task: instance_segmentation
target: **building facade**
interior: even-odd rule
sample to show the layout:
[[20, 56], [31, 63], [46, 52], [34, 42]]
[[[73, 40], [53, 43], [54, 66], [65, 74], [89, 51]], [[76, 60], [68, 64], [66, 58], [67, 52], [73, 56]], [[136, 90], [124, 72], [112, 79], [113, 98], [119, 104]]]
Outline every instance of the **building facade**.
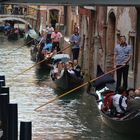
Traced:
[[[138, 43], [137, 34], [138, 30], [137, 29], [137, 16], [137, 9], [134, 7], [104, 7], [98, 6], [93, 10], [84, 8], [84, 10], [83, 11], [79, 13], [81, 18], [80, 23], [81, 31], [81, 35], [85, 35], [84, 49], [85, 48], [83, 52], [85, 57], [81, 60], [84, 61], [85, 67], [84, 69], [89, 73], [89, 77], [93, 77], [92, 78], [96, 77], [96, 68], [98, 64], [100, 65], [105, 72], [111, 71], [114, 67], [114, 48], [117, 43], [118, 43], [118, 39], [120, 35], [125, 35], [127, 40], [127, 43], [131, 45], [133, 49], [133, 56], [130, 62], [129, 75], [129, 87], [138, 87], [139, 80], [140, 78], [137, 73], [138, 73], [139, 66], [138, 62], [139, 58], [139, 55], [137, 55], [139, 51], [137, 51], [139, 47]], [[115, 77], [115, 72], [110, 73], [116, 78]], [[90, 14], [88, 13], [94, 13], [89, 16]]]

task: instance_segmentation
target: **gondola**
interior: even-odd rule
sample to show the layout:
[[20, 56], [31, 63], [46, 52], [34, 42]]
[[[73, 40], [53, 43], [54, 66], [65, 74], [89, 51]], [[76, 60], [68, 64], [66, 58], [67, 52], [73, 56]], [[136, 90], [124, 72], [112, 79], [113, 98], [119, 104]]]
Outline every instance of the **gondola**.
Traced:
[[18, 33], [12, 32], [8, 34], [8, 40], [10, 41], [14, 41], [18, 40]]
[[34, 31], [36, 30], [30, 29], [29, 28], [28, 32], [25, 33], [25, 44], [28, 46], [35, 45], [35, 42], [38, 38], [38, 34]]
[[48, 69], [51, 69], [52, 67], [52, 60], [53, 58], [52, 57], [54, 56], [55, 52], [52, 52], [48, 50], [44, 50], [43, 47], [44, 49], [44, 45], [43, 44], [45, 43], [41, 43], [39, 46], [38, 42], [36, 43], [34, 44], [36, 45], [31, 45], [30, 52], [31, 56], [31, 60], [37, 63], [40, 63], [38, 64], [39, 66], [40, 67]]
[[69, 90], [75, 88], [83, 83], [83, 78], [82, 77], [78, 77], [74, 74], [69, 73], [67, 69], [64, 69], [63, 75], [58, 79], [56, 79], [52, 78], [57, 87], [62, 90]]
[[[130, 112], [127, 112], [126, 115], [125, 115], [121, 117], [111, 116], [110, 114], [110, 110], [106, 111], [103, 110], [102, 107], [104, 103], [103, 102], [103, 96], [106, 96], [109, 92], [113, 91], [108, 88], [110, 87], [107, 87], [108, 81], [111, 84], [112, 79], [110, 82], [109, 80], [103, 81], [105, 85], [104, 84], [104, 89], [102, 86], [102, 78], [100, 78], [98, 82], [98, 88], [92, 83], [89, 84], [87, 91], [91, 96], [92, 94], [94, 98], [92, 99], [95, 99], [97, 106], [98, 109], [101, 116], [102, 121], [109, 127], [115, 131], [123, 134], [134, 135], [140, 135], [140, 117], [140, 110], [136, 110], [136, 109]], [[99, 88], [100, 86], [101, 83], [101, 88]]]
[[108, 92], [108, 88], [106, 86], [105, 88], [99, 91], [94, 92], [94, 94], [91, 90], [89, 94], [94, 96], [96, 101], [97, 107], [101, 116], [102, 121], [109, 127], [115, 131], [119, 133], [131, 135], [140, 135], [140, 124], [139, 126], [140, 122], [140, 111], [138, 110], [134, 110], [136, 111], [129, 112], [124, 116], [120, 118], [118, 117], [114, 117], [109, 115], [109, 112], [105, 112], [103, 111], [101, 105], [102, 107], [103, 103], [101, 97], [102, 92], [105, 92], [106, 89]]
[[26, 34], [25, 37], [25, 44], [28, 46], [34, 45], [34, 38], [33, 38], [28, 34]]
[[[82, 76], [78, 77], [75, 73], [70, 73], [69, 70], [65, 67], [61, 73], [61, 77], [60, 75], [59, 78], [56, 78], [54, 75], [54, 70], [56, 69], [52, 69], [51, 73], [51, 77], [57, 88], [58, 88], [62, 90], [66, 90], [64, 91], [72, 89], [82, 84], [83, 82], [83, 78]], [[57, 54], [55, 57], [55, 63], [60, 61], [64, 63], [65, 63], [70, 59], [69, 55], [65, 54]], [[54, 66], [55, 68], [55, 65]]]

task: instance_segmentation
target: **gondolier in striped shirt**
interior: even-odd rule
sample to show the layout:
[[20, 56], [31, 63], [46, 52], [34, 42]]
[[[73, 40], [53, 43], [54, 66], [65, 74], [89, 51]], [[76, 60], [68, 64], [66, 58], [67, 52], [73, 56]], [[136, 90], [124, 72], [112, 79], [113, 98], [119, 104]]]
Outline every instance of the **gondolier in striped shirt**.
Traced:
[[[118, 68], [116, 72], [117, 83], [116, 84], [116, 93], [120, 87], [123, 86], [124, 89], [127, 90], [128, 82], [128, 74], [129, 66], [129, 62], [132, 56], [132, 47], [126, 43], [126, 39], [125, 36], [120, 36], [120, 44], [118, 44], [115, 46], [114, 53], [114, 67]], [[121, 85], [122, 77], [123, 79], [123, 85]]]
[[78, 60], [80, 48], [80, 44], [81, 38], [78, 31], [78, 27], [75, 27], [74, 32], [71, 36], [69, 42], [70, 40], [70, 42], [72, 46], [72, 48], [73, 60]]

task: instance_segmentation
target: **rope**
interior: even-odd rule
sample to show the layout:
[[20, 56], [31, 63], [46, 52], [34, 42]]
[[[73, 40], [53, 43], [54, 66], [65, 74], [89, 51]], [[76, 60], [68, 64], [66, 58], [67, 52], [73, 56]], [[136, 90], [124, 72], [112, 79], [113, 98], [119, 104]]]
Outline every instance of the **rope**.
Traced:
[[126, 65], [122, 65], [122, 66], [115, 68], [113, 70], [106, 72], [108, 73], [102, 74], [102, 75], [95, 78], [87, 82], [86, 82], [83, 84], [73, 89], [68, 91], [68, 92], [63, 93], [62, 95], [58, 96], [55, 98], [51, 100], [44, 104], [43, 104], [35, 109], [33, 110], [36, 111], [42, 107], [50, 103], [51, 103], [56, 100], [61, 98], [62, 97], [63, 97], [69, 94], [70, 93], [74, 92], [72, 91], [76, 91], [76, 90], [81, 88], [88, 84], [89, 84], [90, 81], [90, 83], [99, 79], [106, 75], [111, 73], [117, 70], [118, 69], [119, 69], [125, 66]]
[[[13, 77], [11, 78], [14, 79], [20, 75], [21, 75], [34, 67], [43, 62], [46, 60], [48, 60], [46, 59], [48, 58], [44, 59], [41, 61], [40, 61], [32, 66], [26, 69], [20, 73]], [[69, 48], [71, 45], [67, 45], [69, 46], [65, 46], [67, 47], [57, 52], [58, 53], [59, 53]]]

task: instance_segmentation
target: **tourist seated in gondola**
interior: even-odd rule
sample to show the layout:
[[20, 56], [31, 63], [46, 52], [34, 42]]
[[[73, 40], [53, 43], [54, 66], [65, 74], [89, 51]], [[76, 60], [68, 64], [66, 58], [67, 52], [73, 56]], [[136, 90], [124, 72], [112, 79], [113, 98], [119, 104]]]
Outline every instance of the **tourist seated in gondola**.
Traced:
[[74, 66], [73, 69], [77, 77], [81, 77], [82, 79], [83, 75], [81, 71], [81, 66], [79, 65], [77, 60], [72, 61], [74, 62]]
[[102, 110], [103, 112], [111, 117], [116, 117], [120, 118], [124, 116], [126, 114], [127, 110], [127, 106], [128, 92], [121, 87], [118, 91], [118, 93], [116, 93], [113, 91], [108, 90], [102, 93], [103, 97], [103, 101], [104, 103], [102, 107]]
[[129, 97], [128, 93], [124, 88], [120, 87], [120, 90], [119, 88], [118, 93], [113, 96], [113, 106], [115, 107], [116, 113], [114, 115], [117, 117], [121, 117], [125, 116], [125, 115], [127, 111], [126, 112], [127, 108], [127, 105], [128, 95]]
[[140, 89], [137, 89], [131, 88], [127, 90], [127, 91], [129, 95], [127, 103], [127, 112], [131, 112], [138, 111], [140, 108]]
[[65, 66], [65, 62], [64, 64], [61, 60], [60, 62], [57, 62], [56, 67], [55, 66], [52, 74], [51, 72], [51, 76], [53, 80], [58, 79], [62, 76], [64, 71]]
[[121, 87], [116, 95], [114, 92], [110, 92], [105, 95], [104, 98], [104, 106], [102, 107], [102, 111], [112, 117], [116, 117], [120, 118], [123, 117], [128, 114], [134, 112], [138, 111], [140, 108], [140, 93], [138, 89], [134, 90], [136, 89], [131, 88], [127, 90], [125, 90], [122, 88]]
[[52, 49], [52, 45], [51, 41], [47, 40], [45, 44], [44, 45], [43, 50], [42, 48], [42, 53], [43, 53], [45, 58], [49, 58], [52, 57], [53, 54]]
[[108, 90], [104, 92], [101, 94], [105, 94], [107, 95], [102, 95], [102, 101], [103, 103], [101, 111], [102, 109], [102, 111], [110, 116], [114, 116], [114, 110], [113, 101], [113, 97], [115, 94], [115, 92], [110, 90]]
[[16, 27], [14, 32], [17, 34], [19, 34], [19, 29], [17, 28]]
[[136, 88], [138, 89], [135, 89], [135, 98], [140, 98], [140, 88]]
[[73, 62], [72, 61], [68, 61], [66, 64], [67, 71], [69, 72], [69, 73], [74, 75], [75, 73], [73, 66]]

